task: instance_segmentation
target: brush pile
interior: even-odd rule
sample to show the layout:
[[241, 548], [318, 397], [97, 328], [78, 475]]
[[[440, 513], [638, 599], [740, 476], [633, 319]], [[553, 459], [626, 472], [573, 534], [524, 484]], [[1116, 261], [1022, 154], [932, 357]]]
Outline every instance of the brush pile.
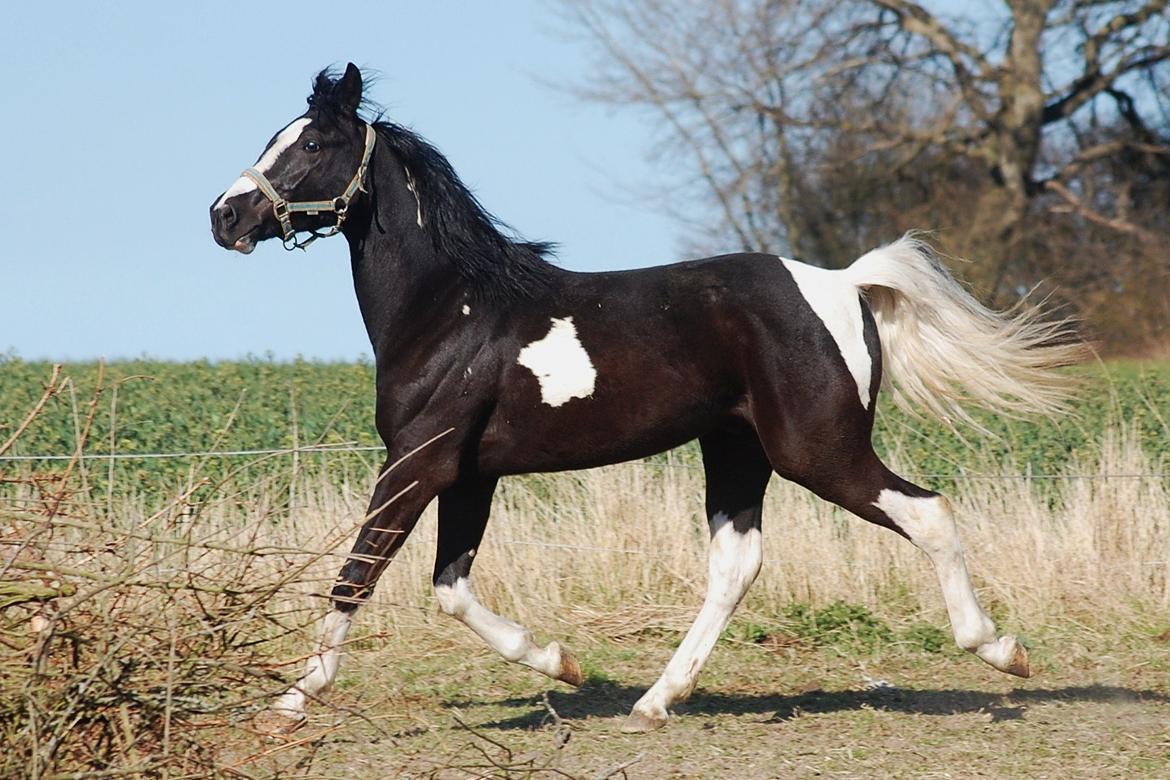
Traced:
[[[101, 386], [79, 415], [76, 456], [54, 473], [0, 469], [0, 708], [0, 777], [206, 776], [230, 774], [203, 735], [227, 724], [241, 723], [288, 680], [270, 664], [275, 642], [313, 621], [311, 611], [276, 596], [322, 556], [257, 544], [257, 529], [199, 522], [206, 507], [192, 498], [206, 483], [196, 479], [151, 513], [113, 511], [87, 488], [81, 455], [101, 394]], [[10, 449], [23, 430], [68, 386], [59, 369], [54, 370], [38, 403], [5, 435], [0, 454]]]

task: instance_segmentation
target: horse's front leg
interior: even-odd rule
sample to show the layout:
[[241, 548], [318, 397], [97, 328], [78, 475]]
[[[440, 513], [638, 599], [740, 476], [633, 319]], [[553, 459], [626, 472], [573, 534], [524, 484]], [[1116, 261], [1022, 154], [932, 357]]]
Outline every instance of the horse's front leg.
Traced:
[[[312, 652], [300, 677], [256, 722], [257, 729], [271, 733], [288, 733], [304, 722], [306, 700], [328, 689], [336, 677], [341, 651], [357, 608], [367, 599], [379, 577], [413, 529], [426, 506], [453, 477], [443, 477], [454, 470], [431, 458], [420, 458], [408, 468], [390, 470], [394, 459], [388, 459], [381, 472], [373, 493], [363, 526], [332, 591], [333, 609], [325, 616]], [[409, 477], [423, 473], [427, 479], [415, 482]]]
[[538, 646], [527, 628], [484, 607], [476, 598], [471, 586], [470, 570], [485, 529], [496, 479], [469, 474], [439, 495], [438, 543], [433, 583], [441, 609], [465, 624], [499, 654], [509, 661], [530, 667], [552, 678], [577, 686], [583, 681], [580, 665], [570, 653], [554, 641], [543, 647]]

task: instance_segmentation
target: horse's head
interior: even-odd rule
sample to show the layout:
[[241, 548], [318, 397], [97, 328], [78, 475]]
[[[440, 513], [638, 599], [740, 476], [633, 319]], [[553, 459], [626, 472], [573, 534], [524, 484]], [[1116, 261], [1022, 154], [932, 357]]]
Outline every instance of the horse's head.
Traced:
[[280, 236], [288, 249], [313, 241], [298, 242], [294, 232], [312, 232], [314, 236], [331, 235], [340, 228], [353, 201], [364, 191], [365, 172], [374, 146], [374, 130], [357, 115], [362, 98], [362, 75], [351, 62], [341, 78], [331, 78], [325, 71], [317, 76], [307, 111], [280, 130], [269, 143], [254, 166], [246, 170], [210, 207], [213, 238], [223, 247], [249, 254], [259, 241]]

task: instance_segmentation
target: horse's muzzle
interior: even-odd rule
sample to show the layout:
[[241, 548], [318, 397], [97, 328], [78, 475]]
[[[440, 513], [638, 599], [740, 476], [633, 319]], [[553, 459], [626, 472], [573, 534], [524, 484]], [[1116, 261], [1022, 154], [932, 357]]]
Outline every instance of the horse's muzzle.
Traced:
[[253, 250], [258, 240], [265, 236], [261, 236], [262, 221], [249, 209], [241, 207], [245, 204], [233, 204], [229, 201], [221, 203], [217, 201], [210, 209], [211, 230], [216, 243], [226, 249], [231, 249], [246, 254]]

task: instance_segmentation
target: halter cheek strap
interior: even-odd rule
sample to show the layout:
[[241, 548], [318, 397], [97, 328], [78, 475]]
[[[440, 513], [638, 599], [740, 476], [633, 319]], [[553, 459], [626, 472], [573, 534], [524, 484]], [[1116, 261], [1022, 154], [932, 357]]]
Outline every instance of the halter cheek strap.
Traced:
[[[305, 201], [288, 201], [281, 197], [264, 174], [254, 167], [246, 169], [242, 174], [252, 180], [273, 205], [273, 211], [282, 228], [282, 243], [285, 249], [290, 251], [295, 248], [305, 249], [316, 239], [332, 236], [339, 232], [345, 220], [350, 203], [358, 191], [365, 192], [364, 181], [375, 143], [376, 135], [374, 128], [366, 124], [365, 146], [358, 169], [341, 195], [329, 200]], [[291, 213], [303, 213], [314, 216], [324, 212], [336, 214], [336, 223], [325, 231], [308, 230], [312, 235], [304, 241], [299, 240], [291, 222]]]

